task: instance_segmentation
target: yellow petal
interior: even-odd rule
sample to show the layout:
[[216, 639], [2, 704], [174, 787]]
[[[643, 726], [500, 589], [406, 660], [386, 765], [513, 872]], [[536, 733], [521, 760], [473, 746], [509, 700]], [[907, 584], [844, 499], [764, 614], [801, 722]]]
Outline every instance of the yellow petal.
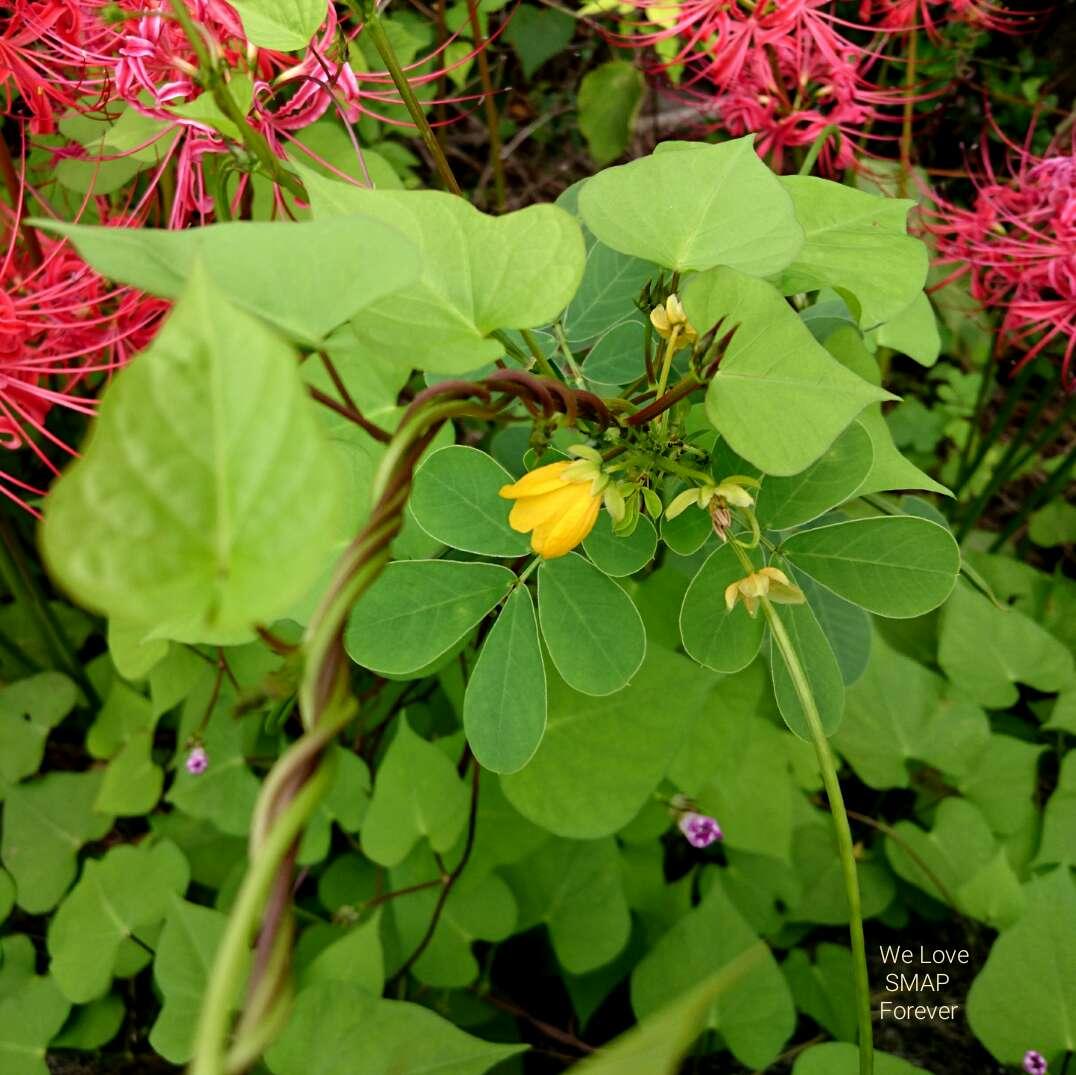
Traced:
[[524, 533], [550, 521], [554, 521], [568, 511], [581, 492], [586, 495], [588, 487], [570, 483], [560, 483], [555, 489], [535, 496], [528, 496], [516, 501], [509, 515], [509, 525], [518, 532]]
[[573, 464], [569, 461], [559, 461], [538, 468], [526, 474], [513, 484], [503, 486], [498, 494], [505, 499], [516, 499], [522, 497], [537, 496], [564, 486], [563, 472]]
[[560, 517], [535, 528], [532, 538], [532, 548], [546, 559], [565, 555], [583, 541], [595, 524], [600, 507], [600, 498], [591, 496], [586, 492], [585, 487], [579, 487], [586, 495], [580, 497]]
[[771, 567], [763, 567], [757, 574], [764, 576], [780, 584], [787, 586], [789, 585], [789, 579], [783, 572], [778, 569]]
[[725, 590], [725, 601], [727, 609], [730, 611], [735, 607], [740, 591], [740, 582], [736, 581], [728, 585]]

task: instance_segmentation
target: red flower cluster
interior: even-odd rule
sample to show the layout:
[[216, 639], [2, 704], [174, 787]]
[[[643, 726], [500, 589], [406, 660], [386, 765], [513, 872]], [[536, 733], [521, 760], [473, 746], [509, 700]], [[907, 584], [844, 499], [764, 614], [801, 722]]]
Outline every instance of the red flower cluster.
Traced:
[[[67, 454], [72, 451], [46, 427], [45, 419], [54, 406], [88, 415], [94, 413], [96, 385], [148, 344], [168, 303], [125, 288], [112, 288], [88, 267], [65, 242], [41, 235], [33, 245], [11, 244], [0, 268], [0, 447], [14, 449], [23, 447], [34, 454], [48, 472], [57, 473], [54, 447]], [[26, 506], [26, 499], [42, 495], [45, 491], [25, 482], [0, 466], [0, 496]]]
[[[35, 136], [56, 135], [65, 116], [91, 116], [103, 133], [130, 111], [140, 144], [112, 152], [69, 141], [49, 149], [55, 162], [73, 158], [102, 163], [155, 146], [158, 160], [127, 187], [122, 214], [117, 218], [116, 200], [94, 198], [99, 218], [112, 226], [142, 226], [153, 209], [157, 223], [178, 229], [215, 220], [222, 189], [213, 179], [239, 162], [238, 177], [228, 188], [230, 216], [238, 216], [252, 194], [252, 174], [236, 132], [211, 121], [217, 108], [199, 103], [204, 94], [196, 51], [164, 0], [129, 0], [120, 7], [111, 0], [17, 0], [0, 19], [0, 78], [5, 116], [21, 125], [22, 166], [2, 153], [10, 205], [0, 204], [0, 228], [6, 237], [0, 284], [0, 449], [21, 449], [35, 455], [46, 471], [55, 473], [57, 452], [71, 452], [45, 424], [54, 406], [92, 414], [94, 386], [149, 342], [167, 304], [127, 288], [111, 288], [65, 243], [26, 229], [20, 219], [28, 205], [47, 215], [52, 209], [25, 181], [27, 147]], [[363, 159], [351, 128], [364, 112], [393, 123], [379, 112], [400, 103], [387, 72], [356, 72], [348, 61], [349, 47], [362, 27], [342, 24], [335, 7], [326, 0], [324, 21], [305, 48], [294, 54], [253, 46], [237, 13], [225, 0], [186, 0], [187, 8], [247, 122], [282, 162], [292, 139], [332, 109], [344, 121], [360, 164]], [[44, 492], [0, 467], [0, 496], [23, 503]], [[414, 86], [441, 79], [445, 68], [413, 77]], [[272, 186], [277, 211], [286, 214], [283, 193]], [[330, 167], [305, 146], [306, 155]]]
[[[663, 0], [628, 0], [647, 20], [611, 38], [626, 47], [660, 46], [665, 60], [649, 62], [652, 75], [677, 69], [676, 90], [707, 115], [717, 115], [717, 127], [733, 135], [759, 133], [759, 149], [779, 171], [789, 149], [808, 147], [825, 136], [819, 161], [822, 172], [832, 174], [853, 164], [866, 144], [892, 142], [892, 133], [877, 129], [897, 117], [905, 100], [926, 97], [921, 87], [883, 87], [875, 76], [883, 57], [878, 43], [891, 35], [926, 30], [934, 36], [940, 22], [962, 21], [1007, 33], [1021, 28], [1021, 17], [984, 0], [862, 0], [859, 24], [839, 18], [834, 0], [686, 0], [674, 6]], [[676, 44], [670, 59], [668, 41]]]
[[940, 262], [957, 266], [949, 279], [968, 273], [971, 295], [987, 309], [997, 310], [1002, 315], [997, 347], [1024, 352], [1016, 367], [1021, 368], [1041, 353], [1056, 350], [1061, 356], [1061, 381], [1067, 392], [1076, 389], [1072, 360], [1076, 347], [1076, 140], [1064, 150], [1058, 147], [1040, 157], [1018, 147], [1011, 147], [1013, 164], [1008, 175], [998, 177], [984, 154], [983, 174], [976, 179], [977, 194], [970, 210], [940, 200], [930, 227], [936, 238]]

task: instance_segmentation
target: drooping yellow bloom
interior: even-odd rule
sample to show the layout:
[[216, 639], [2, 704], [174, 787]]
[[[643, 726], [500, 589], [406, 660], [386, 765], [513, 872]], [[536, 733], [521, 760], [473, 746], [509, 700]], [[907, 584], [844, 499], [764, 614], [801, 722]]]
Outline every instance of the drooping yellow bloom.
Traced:
[[499, 492], [501, 497], [515, 501], [509, 516], [509, 525], [518, 532], [531, 532], [531, 546], [534, 552], [547, 559], [563, 556], [582, 542], [591, 531], [597, 519], [608, 478], [601, 471], [599, 455], [589, 453], [576, 462], [562, 461], [540, 467], [528, 473], [515, 483], [503, 486]]
[[652, 325], [662, 339], [669, 340], [675, 337], [674, 348], [679, 349], [694, 345], [698, 337], [695, 329], [690, 323], [676, 293], [669, 295], [664, 304], [660, 304], [651, 310], [650, 319]]
[[792, 583], [781, 570], [771, 567], [765, 567], [731, 584], [725, 589], [725, 602], [729, 612], [734, 608], [737, 600], [742, 600], [746, 610], [753, 618], [757, 613], [760, 597], [766, 596], [775, 603], [794, 604], [801, 604], [805, 602], [805, 597], [802, 591]]

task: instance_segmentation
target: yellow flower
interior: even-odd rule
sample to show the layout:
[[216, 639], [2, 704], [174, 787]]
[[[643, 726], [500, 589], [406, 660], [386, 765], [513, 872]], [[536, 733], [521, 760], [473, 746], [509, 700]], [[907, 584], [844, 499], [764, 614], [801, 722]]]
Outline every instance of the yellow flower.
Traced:
[[518, 532], [531, 532], [531, 548], [547, 560], [565, 555], [585, 539], [595, 524], [609, 478], [601, 472], [600, 457], [596, 452], [581, 448], [572, 453], [584, 456], [575, 462], [561, 461], [537, 468], [513, 484], [504, 486], [499, 491], [501, 497], [515, 501], [509, 516], [509, 525]]
[[682, 305], [676, 294], [670, 294], [664, 304], [659, 304], [650, 312], [650, 321], [654, 328], [662, 338], [668, 340], [673, 337], [675, 329], [676, 340], [674, 345], [676, 349], [694, 345], [698, 338], [696, 330], [688, 321]]
[[725, 602], [729, 612], [734, 608], [737, 600], [742, 599], [745, 607], [750, 616], [754, 617], [757, 613], [760, 597], [767, 596], [772, 602], [788, 604], [801, 604], [805, 602], [805, 596], [799, 588], [791, 583], [787, 576], [781, 570], [771, 567], [765, 567], [731, 584], [725, 589]]

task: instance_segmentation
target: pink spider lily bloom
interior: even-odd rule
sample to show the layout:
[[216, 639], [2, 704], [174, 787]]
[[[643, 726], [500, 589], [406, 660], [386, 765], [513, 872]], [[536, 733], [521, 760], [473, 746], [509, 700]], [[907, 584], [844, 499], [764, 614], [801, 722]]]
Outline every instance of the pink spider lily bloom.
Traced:
[[902, 32], [924, 29], [933, 40], [940, 39], [940, 25], [959, 22], [997, 33], [1015, 35], [1030, 32], [1040, 16], [1040, 12], [1013, 9], [985, 0], [863, 0], [859, 13], [861, 20], [871, 27], [883, 30]]
[[1076, 140], [1064, 151], [1055, 146], [1042, 157], [1010, 144], [1010, 175], [998, 177], [984, 153], [983, 173], [975, 178], [977, 193], [971, 209], [954, 206], [935, 196], [937, 208], [927, 225], [936, 238], [939, 263], [956, 266], [947, 280], [967, 274], [970, 293], [986, 310], [997, 310], [1001, 318], [997, 347], [1022, 352], [1013, 373], [1044, 352], [1060, 354], [1061, 386], [1070, 393], [1076, 389], [1072, 360], [1076, 349]]

